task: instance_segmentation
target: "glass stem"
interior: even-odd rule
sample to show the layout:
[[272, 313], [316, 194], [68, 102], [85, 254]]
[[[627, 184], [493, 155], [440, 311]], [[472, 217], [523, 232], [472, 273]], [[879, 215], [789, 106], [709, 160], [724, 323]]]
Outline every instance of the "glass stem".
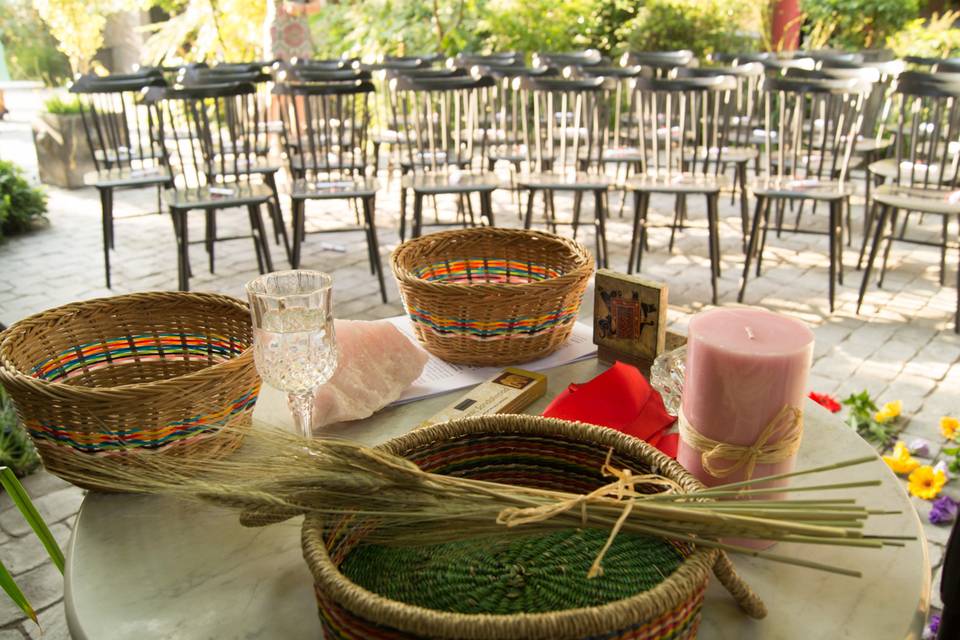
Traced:
[[312, 424], [314, 405], [314, 393], [311, 391], [300, 394], [289, 393], [288, 400], [293, 410], [293, 414], [297, 432], [302, 436], [308, 439], [312, 438]]

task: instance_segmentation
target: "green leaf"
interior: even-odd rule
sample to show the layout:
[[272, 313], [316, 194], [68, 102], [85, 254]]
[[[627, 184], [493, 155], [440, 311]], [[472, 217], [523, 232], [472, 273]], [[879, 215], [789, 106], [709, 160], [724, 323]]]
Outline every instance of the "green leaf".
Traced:
[[0, 561], [0, 586], [19, 608], [32, 620], [39, 625], [38, 616], [22, 592], [5, 566]]
[[63, 553], [49, 529], [36, 509], [22, 485], [9, 467], [0, 467], [0, 483], [32, 529], [40, 540], [56, 567], [63, 573], [65, 565], [65, 561]]

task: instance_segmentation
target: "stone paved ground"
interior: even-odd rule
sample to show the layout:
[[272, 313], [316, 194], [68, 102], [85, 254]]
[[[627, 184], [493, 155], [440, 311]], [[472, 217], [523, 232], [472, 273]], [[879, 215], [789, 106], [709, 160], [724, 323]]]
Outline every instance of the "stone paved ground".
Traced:
[[[839, 288], [836, 312], [827, 311], [827, 242], [822, 236], [788, 234], [770, 239], [764, 276], [750, 282], [746, 302], [798, 317], [814, 327], [817, 348], [809, 387], [841, 398], [864, 389], [883, 401], [902, 399], [906, 418], [904, 437], [924, 437], [933, 443], [930, 462], [942, 459], [938, 418], [960, 413], [960, 340], [951, 327], [956, 300], [956, 256], [949, 255], [947, 287], [938, 284], [938, 255], [930, 248], [904, 244], [894, 246], [890, 259], [891, 270], [882, 292], [872, 285], [861, 316], [854, 313], [860, 273], [849, 268], [847, 283]], [[116, 293], [176, 288], [175, 247], [169, 218], [157, 214], [117, 221], [113, 291], [103, 288], [98, 200], [93, 189], [70, 191], [50, 189], [50, 225], [0, 245], [0, 322], [11, 323], [31, 313], [75, 300]], [[400, 313], [396, 287], [390, 282], [390, 304], [380, 304], [375, 280], [368, 273], [362, 234], [354, 232], [332, 236], [308, 236], [302, 266], [335, 273], [335, 309], [339, 317], [380, 318]], [[683, 233], [674, 252], [666, 250], [668, 231], [653, 231], [644, 264], [644, 275], [669, 283], [672, 325], [683, 332], [688, 316], [708, 306], [710, 291], [704, 230], [692, 229]], [[0, 556], [43, 611], [49, 638], [64, 637], [60, 580], [10, 510], [0, 512]], [[217, 275], [207, 273], [202, 247], [192, 249], [193, 289], [242, 295], [242, 284], [256, 275], [256, 261], [249, 240], [217, 245]], [[28, 489], [37, 496], [60, 538], [64, 541], [81, 494], [44, 474], [28, 479]], [[738, 210], [725, 198], [721, 207], [723, 266], [720, 293], [721, 303], [734, 303], [742, 264]], [[0, 123], [0, 156], [29, 165], [36, 162], [26, 128], [37, 98], [11, 99], [13, 122]], [[394, 180], [378, 198], [378, 227], [384, 258], [397, 243], [398, 188]], [[628, 219], [617, 217], [618, 198], [614, 195], [609, 233], [612, 268], [624, 270], [631, 228]], [[352, 220], [353, 211], [341, 202], [310, 206], [308, 216], [316, 227]], [[155, 210], [154, 193], [128, 192], [118, 196], [118, 216]], [[934, 576], [938, 576], [948, 529], [925, 524]], [[0, 607], [0, 640], [36, 633], [18, 620], [14, 610]], [[517, 226], [516, 206], [507, 192], [498, 192], [494, 200], [499, 224]], [[220, 216], [223, 230], [244, 230], [246, 215], [229, 210]], [[671, 200], [654, 198], [652, 219], [669, 223]], [[691, 217], [702, 220], [703, 204], [690, 201]], [[913, 232], [929, 236], [938, 230], [913, 222]], [[855, 238], [858, 242], [861, 206], [854, 206]], [[344, 245], [346, 253], [325, 250], [320, 242]], [[856, 263], [856, 248], [844, 251], [847, 266]], [[959, 479], [948, 485], [947, 492], [960, 499]], [[914, 500], [924, 522], [930, 505]], [[272, 246], [277, 267], [285, 265], [281, 250]], [[440, 202], [441, 215], [450, 219], [450, 203]], [[934, 581], [934, 603], [939, 606], [938, 579]], [[202, 226], [195, 226], [191, 236], [201, 238]], [[823, 214], [806, 219], [822, 223]], [[584, 240], [592, 247], [593, 237], [589, 233]], [[557, 211], [570, 211], [562, 201]]]

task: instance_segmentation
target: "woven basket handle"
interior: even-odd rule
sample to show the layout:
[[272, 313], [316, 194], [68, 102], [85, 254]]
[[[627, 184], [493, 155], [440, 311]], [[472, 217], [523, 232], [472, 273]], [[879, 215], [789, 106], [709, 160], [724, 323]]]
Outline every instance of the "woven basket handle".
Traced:
[[767, 614], [767, 609], [762, 600], [739, 575], [726, 552], [720, 550], [713, 568], [714, 574], [731, 595], [741, 609], [749, 616], [755, 619], [765, 618]]

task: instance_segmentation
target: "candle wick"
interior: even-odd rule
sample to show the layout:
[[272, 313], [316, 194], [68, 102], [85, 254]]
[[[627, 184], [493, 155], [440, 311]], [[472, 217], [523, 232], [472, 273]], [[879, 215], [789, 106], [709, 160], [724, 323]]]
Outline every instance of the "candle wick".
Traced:
[[745, 326], [744, 328], [749, 340], [754, 340], [755, 338], [754, 332], [752, 330], [749, 326]]

